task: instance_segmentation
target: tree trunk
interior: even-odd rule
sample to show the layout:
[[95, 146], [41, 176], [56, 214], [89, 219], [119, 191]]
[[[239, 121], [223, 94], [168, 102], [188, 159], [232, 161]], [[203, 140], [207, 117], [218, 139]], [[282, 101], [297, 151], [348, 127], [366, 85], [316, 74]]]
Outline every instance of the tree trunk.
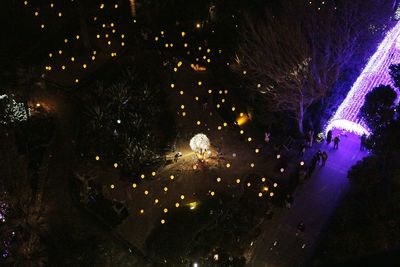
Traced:
[[303, 101], [301, 100], [299, 104], [298, 122], [298, 129], [301, 134], [304, 134], [303, 126], [304, 112]]

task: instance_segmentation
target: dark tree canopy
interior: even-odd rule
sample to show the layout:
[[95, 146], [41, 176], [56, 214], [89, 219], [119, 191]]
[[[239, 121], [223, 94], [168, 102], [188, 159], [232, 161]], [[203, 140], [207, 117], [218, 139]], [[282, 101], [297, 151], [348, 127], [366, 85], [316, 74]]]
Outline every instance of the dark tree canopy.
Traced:
[[396, 93], [392, 87], [388, 85], [380, 85], [367, 94], [365, 98], [365, 102], [360, 111], [360, 115], [365, 121], [369, 128], [374, 131], [378, 130], [385, 127], [393, 120], [394, 112], [394, 104], [396, 97]]
[[390, 75], [396, 88], [400, 88], [400, 64], [394, 64], [389, 67], [390, 71]]

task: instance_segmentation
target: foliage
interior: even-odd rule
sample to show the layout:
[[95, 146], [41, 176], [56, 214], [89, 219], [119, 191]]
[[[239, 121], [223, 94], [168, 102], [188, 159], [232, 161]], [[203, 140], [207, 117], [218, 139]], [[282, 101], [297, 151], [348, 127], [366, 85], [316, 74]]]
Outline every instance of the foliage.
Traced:
[[140, 84], [133, 72], [128, 70], [122, 77], [110, 84], [103, 82], [95, 85], [86, 97], [87, 104], [85, 108], [86, 122], [84, 136], [85, 143], [83, 147], [86, 153], [91, 156], [95, 154], [100, 155], [105, 159], [114, 162], [121, 162], [132, 170], [138, 169], [141, 165], [151, 163], [158, 159], [159, 148], [161, 140], [157, 140], [156, 136], [158, 129], [157, 123], [160, 118], [161, 111], [160, 106], [161, 97], [159, 89], [145, 84]]
[[368, 93], [365, 97], [365, 101], [360, 111], [360, 116], [363, 118], [367, 125], [373, 132], [385, 127], [393, 120], [394, 110], [394, 102], [397, 96], [395, 91], [390, 86], [386, 85], [380, 85]]
[[400, 88], [400, 64], [394, 64], [389, 67], [389, 73], [396, 88]]

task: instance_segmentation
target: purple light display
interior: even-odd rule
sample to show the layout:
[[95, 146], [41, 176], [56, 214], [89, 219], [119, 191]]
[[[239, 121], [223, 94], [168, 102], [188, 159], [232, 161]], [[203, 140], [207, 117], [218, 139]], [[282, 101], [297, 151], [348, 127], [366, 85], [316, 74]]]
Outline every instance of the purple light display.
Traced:
[[365, 95], [374, 88], [382, 84], [385, 85], [393, 85], [389, 73], [389, 65], [400, 62], [400, 20], [386, 35], [384, 39], [380, 44], [355, 82], [346, 97], [330, 120], [325, 130], [326, 132], [332, 129], [340, 129], [360, 135], [365, 134], [369, 135], [370, 131], [366, 125], [358, 116], [360, 109], [364, 102]]

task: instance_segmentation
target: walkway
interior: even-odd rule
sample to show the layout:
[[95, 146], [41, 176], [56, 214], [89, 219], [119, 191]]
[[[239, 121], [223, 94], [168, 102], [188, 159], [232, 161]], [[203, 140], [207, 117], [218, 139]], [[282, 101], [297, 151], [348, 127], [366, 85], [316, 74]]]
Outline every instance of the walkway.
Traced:
[[[311, 178], [296, 190], [294, 197], [294, 205], [290, 210], [286, 210], [279, 216], [270, 221], [266, 221], [261, 227], [261, 236], [255, 241], [251, 259], [247, 266], [264, 267], [303, 266], [312, 255], [320, 235], [348, 186], [347, 173], [351, 166], [368, 154], [359, 150], [359, 137], [350, 134], [348, 137], [342, 135], [339, 150], [333, 150], [332, 144], [328, 148], [324, 143], [320, 149], [328, 151], [329, 157], [325, 167], [318, 167]], [[305, 226], [305, 231], [296, 237], [297, 226], [300, 221], [304, 222]]]

